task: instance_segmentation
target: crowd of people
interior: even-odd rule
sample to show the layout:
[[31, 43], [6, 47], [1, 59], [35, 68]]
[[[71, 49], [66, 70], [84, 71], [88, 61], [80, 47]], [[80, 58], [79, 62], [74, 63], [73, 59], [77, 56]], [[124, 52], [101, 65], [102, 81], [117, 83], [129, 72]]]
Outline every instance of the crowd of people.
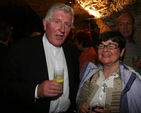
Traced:
[[[12, 31], [11, 27], [7, 22], [0, 21], [0, 38], [1, 60], [0, 64], [1, 68], [0, 75], [0, 86], [1, 110], [6, 112], [15, 113], [81, 113], [141, 113], [141, 100], [140, 102], [141, 92], [140, 88], [141, 86], [141, 60], [136, 64], [132, 64], [132, 56], [141, 56], [141, 51], [140, 49], [141, 43], [133, 38], [134, 30], [134, 19], [131, 14], [125, 13], [119, 16], [116, 23], [116, 30], [106, 31], [98, 35], [97, 43], [94, 43], [91, 32], [84, 30], [73, 31], [74, 15], [73, 9], [69, 6], [63, 3], [54, 3], [48, 10], [43, 21], [43, 25], [44, 33], [36, 32], [32, 34], [30, 38], [25, 38], [15, 42], [9, 47], [8, 46]], [[54, 80], [54, 68], [59, 67], [64, 69], [63, 90], [61, 85]], [[92, 111], [91, 107], [93, 102], [98, 101], [104, 105], [102, 109], [97, 107]], [[135, 67], [138, 67], [138, 72]]]

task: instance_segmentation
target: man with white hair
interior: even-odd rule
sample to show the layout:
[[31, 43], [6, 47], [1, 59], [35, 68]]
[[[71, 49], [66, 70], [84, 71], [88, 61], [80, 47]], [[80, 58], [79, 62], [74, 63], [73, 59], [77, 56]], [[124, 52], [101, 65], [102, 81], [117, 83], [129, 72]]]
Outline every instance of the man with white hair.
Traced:
[[[72, 44], [66, 41], [66, 39], [69, 33], [74, 20], [72, 7], [62, 3], [57, 3], [52, 5], [48, 11], [45, 18], [43, 20], [43, 25], [45, 33], [43, 35], [39, 35], [35, 37], [27, 38], [15, 43], [11, 48], [8, 59], [5, 66], [2, 74], [2, 78], [0, 82], [0, 90], [3, 95], [3, 97], [7, 103], [6, 102], [6, 107], [5, 112], [7, 110], [11, 113], [73, 113], [75, 109], [75, 103], [76, 103], [75, 99], [77, 88], [79, 81], [79, 70], [78, 65], [79, 67], [77, 48]], [[54, 74], [53, 70], [57, 67], [60, 67], [64, 69], [64, 85], [62, 91], [61, 85], [54, 80]]]

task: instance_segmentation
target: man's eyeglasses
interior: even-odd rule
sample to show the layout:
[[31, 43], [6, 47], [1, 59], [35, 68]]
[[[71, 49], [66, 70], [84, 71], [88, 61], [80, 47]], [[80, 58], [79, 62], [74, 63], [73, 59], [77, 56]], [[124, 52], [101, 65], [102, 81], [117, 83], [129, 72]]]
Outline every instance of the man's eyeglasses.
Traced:
[[119, 23], [118, 26], [121, 27], [127, 25], [125, 26], [130, 26], [134, 23], [130, 22], [121, 22], [123, 23]]
[[100, 44], [96, 47], [99, 49], [104, 49], [105, 47], [109, 49], [116, 49], [120, 47], [116, 44], [113, 44], [111, 43], [107, 45], [101, 44]]

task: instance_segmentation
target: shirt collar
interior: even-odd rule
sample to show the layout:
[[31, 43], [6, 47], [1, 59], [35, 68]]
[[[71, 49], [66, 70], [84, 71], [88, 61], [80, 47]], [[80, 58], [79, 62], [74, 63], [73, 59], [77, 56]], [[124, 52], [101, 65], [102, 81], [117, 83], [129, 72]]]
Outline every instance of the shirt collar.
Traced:
[[130, 43], [137, 44], [133, 37], [132, 36], [129, 42]]
[[[110, 78], [110, 76], [114, 76], [114, 78], [119, 77], [120, 73], [120, 72], [118, 67], [117, 71], [116, 71], [109, 76]], [[100, 66], [99, 68], [99, 72], [100, 70], [103, 74], [103, 66]]]

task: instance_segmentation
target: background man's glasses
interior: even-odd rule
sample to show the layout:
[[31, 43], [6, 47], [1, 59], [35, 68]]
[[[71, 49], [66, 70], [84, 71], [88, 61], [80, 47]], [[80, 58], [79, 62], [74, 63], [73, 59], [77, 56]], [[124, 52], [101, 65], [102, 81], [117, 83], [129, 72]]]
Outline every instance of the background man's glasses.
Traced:
[[130, 26], [134, 24], [131, 22], [121, 22], [123, 23], [119, 23], [118, 26], [121, 27], [127, 25], [125, 26]]

